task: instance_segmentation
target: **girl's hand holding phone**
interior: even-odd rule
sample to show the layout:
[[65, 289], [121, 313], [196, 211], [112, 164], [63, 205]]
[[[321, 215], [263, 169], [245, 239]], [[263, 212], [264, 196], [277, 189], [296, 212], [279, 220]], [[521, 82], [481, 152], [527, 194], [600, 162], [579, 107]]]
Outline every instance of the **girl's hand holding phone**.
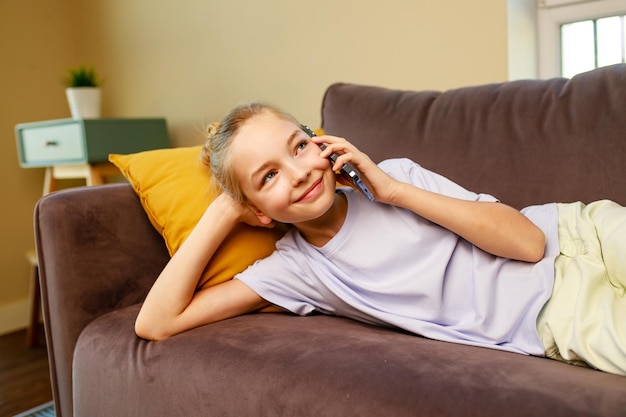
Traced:
[[331, 159], [332, 163], [332, 169], [336, 172], [341, 172], [341, 168], [350, 163], [358, 172], [357, 174], [359, 179], [365, 186], [367, 190], [364, 190], [344, 175], [337, 175], [338, 179], [341, 184], [350, 186], [365, 195], [372, 200], [388, 203], [392, 194], [393, 186], [396, 181], [379, 168], [366, 154], [358, 150], [356, 147], [346, 140], [338, 137], [325, 135], [326, 136], [312, 137], [312, 141], [320, 146], [325, 145], [320, 156]]

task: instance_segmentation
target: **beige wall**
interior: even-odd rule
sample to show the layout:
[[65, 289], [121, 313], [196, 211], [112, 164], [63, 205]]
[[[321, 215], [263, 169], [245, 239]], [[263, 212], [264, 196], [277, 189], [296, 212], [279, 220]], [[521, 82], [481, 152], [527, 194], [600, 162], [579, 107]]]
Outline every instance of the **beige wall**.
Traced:
[[173, 2], [142, 0], [103, 0], [86, 2], [87, 38], [91, 46], [85, 49], [86, 56], [98, 65], [107, 78], [105, 110], [111, 116], [163, 115], [167, 117], [177, 144], [193, 141], [203, 124], [221, 116], [235, 103], [251, 99], [269, 100], [284, 107], [311, 125], [319, 123], [320, 102], [325, 88], [334, 81], [346, 81], [402, 88], [447, 88], [469, 84], [504, 80], [507, 76], [506, 3], [497, 0], [436, 2], [425, 0], [354, 1], [340, 0], [320, 0], [313, 2], [299, 2], [287, 0], [224, 0], [220, 1], [188, 0]]
[[313, 127], [320, 123], [320, 104], [325, 88], [332, 82], [343, 81], [406, 89], [446, 89], [467, 85], [504, 81], [507, 77], [507, 22], [506, 3], [498, 0], [436, 2], [428, 0], [400, 0], [376, 1], [318, 0], [310, 3], [287, 0], [180, 0], [176, 2], [147, 0], [1, 0], [0, 5], [0, 92], [0, 149], [2, 186], [0, 260], [0, 333], [25, 325], [28, 269], [23, 253], [32, 246], [32, 209], [41, 192], [43, 173], [42, 169], [23, 169], [18, 166], [13, 128], [15, 123], [69, 117], [60, 78], [67, 67], [83, 63], [94, 64], [105, 79], [102, 110], [107, 117], [166, 116], [174, 146], [200, 142], [203, 124], [221, 117], [233, 104], [253, 99], [268, 100], [285, 108]]

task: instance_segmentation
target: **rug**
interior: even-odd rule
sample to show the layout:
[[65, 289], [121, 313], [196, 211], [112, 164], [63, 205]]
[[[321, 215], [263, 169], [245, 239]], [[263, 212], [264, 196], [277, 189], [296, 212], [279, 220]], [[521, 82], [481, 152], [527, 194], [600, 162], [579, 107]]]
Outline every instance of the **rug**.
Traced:
[[19, 414], [13, 417], [55, 417], [56, 415], [54, 407], [54, 403], [51, 401], [41, 405], [32, 409]]

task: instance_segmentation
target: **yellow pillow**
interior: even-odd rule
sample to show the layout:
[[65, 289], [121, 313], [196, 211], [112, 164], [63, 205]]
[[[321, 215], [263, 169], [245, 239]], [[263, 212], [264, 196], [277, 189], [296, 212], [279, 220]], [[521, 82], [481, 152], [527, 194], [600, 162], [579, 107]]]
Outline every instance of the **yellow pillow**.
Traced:
[[[124, 176], [130, 183], [139, 197], [143, 207], [155, 229], [162, 235], [171, 256], [175, 253], [190, 233], [210, 203], [218, 195], [210, 190], [210, 174], [200, 161], [201, 146], [153, 150], [127, 155], [111, 154], [108, 159], [118, 167]], [[226, 281], [259, 259], [266, 257], [274, 251], [276, 242], [284, 233], [284, 229], [268, 229], [240, 224], [227, 237], [208, 264], [198, 286], [210, 286]]]

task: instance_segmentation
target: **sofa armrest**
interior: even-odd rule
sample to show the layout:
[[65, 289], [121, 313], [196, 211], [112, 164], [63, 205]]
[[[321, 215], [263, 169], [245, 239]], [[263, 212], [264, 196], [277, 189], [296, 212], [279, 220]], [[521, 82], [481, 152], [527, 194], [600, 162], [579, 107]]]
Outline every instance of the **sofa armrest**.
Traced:
[[114, 184], [95, 187], [74, 188], [51, 194], [42, 198], [36, 206], [34, 222], [45, 327], [55, 401], [62, 403], [64, 409], [71, 408], [72, 380], [72, 358], [77, 339], [84, 327], [96, 318], [113, 310], [141, 302], [169, 258], [163, 239], [152, 227], [136, 195], [129, 184]]

